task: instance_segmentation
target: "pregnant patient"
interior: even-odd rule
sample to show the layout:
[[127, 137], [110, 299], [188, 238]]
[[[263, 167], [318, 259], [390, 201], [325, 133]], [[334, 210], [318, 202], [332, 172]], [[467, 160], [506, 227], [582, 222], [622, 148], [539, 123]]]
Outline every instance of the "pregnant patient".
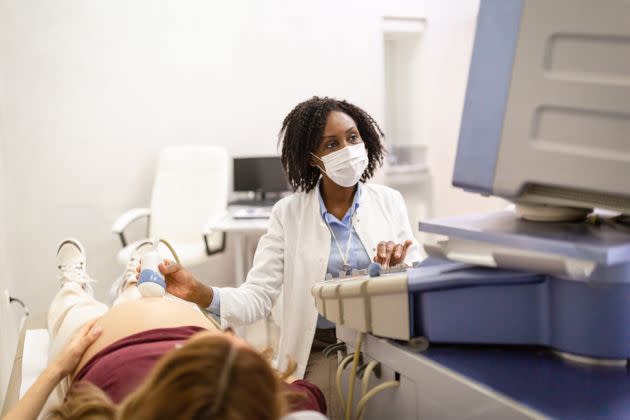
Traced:
[[63, 419], [166, 418], [201, 419], [278, 419], [291, 411], [314, 410], [325, 414], [326, 406], [321, 390], [306, 381], [291, 380], [288, 372], [281, 374], [268, 365], [268, 355], [257, 352], [230, 330], [222, 331], [196, 305], [173, 298], [142, 298], [137, 288], [136, 269], [141, 256], [152, 247], [149, 243], [141, 244], [135, 251], [122, 278], [113, 286], [116, 298], [111, 308], [94, 298], [90, 285], [94, 281], [87, 275], [85, 253], [80, 242], [74, 239], [66, 239], [58, 246], [57, 267], [61, 288], [52, 301], [48, 316], [48, 327], [51, 338], [50, 364], [23, 398], [9, 413], [5, 419], [35, 418], [39, 415], [52, 392], [47, 411], [49, 418]]

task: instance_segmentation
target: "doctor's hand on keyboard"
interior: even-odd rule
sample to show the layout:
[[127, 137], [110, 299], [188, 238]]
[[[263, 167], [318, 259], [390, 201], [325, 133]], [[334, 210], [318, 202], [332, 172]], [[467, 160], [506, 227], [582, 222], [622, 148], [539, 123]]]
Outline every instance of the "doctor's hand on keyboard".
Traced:
[[404, 263], [407, 253], [408, 248], [413, 244], [413, 240], [407, 240], [402, 244], [396, 244], [392, 241], [387, 242], [383, 241], [379, 242], [376, 248], [376, 254], [373, 260], [384, 268], [397, 265]]

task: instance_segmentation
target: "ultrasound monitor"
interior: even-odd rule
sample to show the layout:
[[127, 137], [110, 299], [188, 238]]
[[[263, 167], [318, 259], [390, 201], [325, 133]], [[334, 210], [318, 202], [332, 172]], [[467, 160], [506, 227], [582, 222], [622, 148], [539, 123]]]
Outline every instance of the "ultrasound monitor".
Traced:
[[630, 2], [621, 0], [481, 0], [452, 184], [473, 192], [504, 197], [519, 205], [584, 210], [595, 207], [630, 213]]
[[282, 166], [280, 157], [273, 156], [271, 157], [256, 157], [234, 158], [233, 163], [234, 191], [241, 192], [253, 192], [260, 193], [263, 199], [266, 193], [280, 193], [290, 190], [286, 175]]

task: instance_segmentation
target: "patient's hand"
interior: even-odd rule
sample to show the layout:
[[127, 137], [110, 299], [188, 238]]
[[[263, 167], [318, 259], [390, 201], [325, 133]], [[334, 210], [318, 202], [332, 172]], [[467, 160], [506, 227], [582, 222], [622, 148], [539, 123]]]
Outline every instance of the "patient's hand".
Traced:
[[96, 318], [83, 326], [74, 336], [53, 362], [52, 365], [57, 368], [63, 376], [71, 374], [76, 368], [82, 356], [86, 350], [101, 334], [103, 330], [100, 326], [94, 326], [97, 320]]

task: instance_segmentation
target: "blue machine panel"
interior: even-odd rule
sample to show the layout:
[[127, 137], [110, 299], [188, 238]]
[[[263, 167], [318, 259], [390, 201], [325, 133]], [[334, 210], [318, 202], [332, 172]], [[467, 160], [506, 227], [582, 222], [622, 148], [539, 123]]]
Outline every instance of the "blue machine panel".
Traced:
[[[461, 239], [539, 252], [592, 261], [606, 266], [607, 270], [612, 270], [614, 264], [630, 264], [630, 226], [610, 221], [599, 224], [583, 222], [550, 223], [532, 222], [521, 219], [512, 211], [502, 211], [487, 214], [456, 217], [420, 222], [419, 227], [420, 231]], [[630, 271], [624, 275], [614, 275], [614, 281], [630, 282]], [[532, 267], [533, 272], [537, 269]]]
[[529, 347], [469, 346], [454, 345], [446, 346], [429, 346], [424, 356], [464, 376], [552, 418], [565, 419], [622, 419], [630, 417], [630, 376], [627, 367], [594, 366], [569, 363], [546, 349]]
[[519, 32], [523, 0], [482, 0], [480, 6], [461, 127], [453, 178], [453, 184], [465, 189], [486, 193], [492, 192], [495, 169], [498, 156], [504, 117], [512, 75], [512, 69]]
[[563, 352], [596, 358], [625, 359], [630, 358], [630, 319], [630, 284], [612, 280], [594, 283], [556, 278], [551, 276], [500, 269], [464, 266], [443, 260], [444, 271], [435, 270], [440, 266], [435, 259], [430, 259], [426, 268], [422, 266], [408, 271], [411, 336], [425, 336], [431, 342], [442, 343], [497, 344], [532, 345], [548, 346]]

